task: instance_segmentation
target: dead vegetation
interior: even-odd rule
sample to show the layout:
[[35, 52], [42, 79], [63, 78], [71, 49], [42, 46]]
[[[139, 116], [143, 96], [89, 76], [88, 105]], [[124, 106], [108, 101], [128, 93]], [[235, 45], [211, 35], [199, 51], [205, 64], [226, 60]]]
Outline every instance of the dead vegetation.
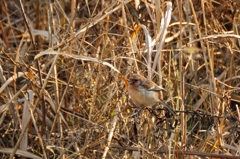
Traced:
[[[12, 158], [18, 156], [32, 158], [162, 158], [195, 158], [199, 157], [228, 158], [236, 158], [239, 154], [240, 149], [239, 104], [240, 40], [240, 4], [239, 0], [196, 0], [162, 1], [151, 2], [146, 0], [138, 1], [123, 0], [119, 1], [60, 1], [20, 0], [0, 0], [0, 27], [0, 83], [0, 158]], [[174, 109], [178, 115], [174, 116], [158, 105], [138, 111], [131, 102], [126, 91], [127, 77], [131, 74], [136, 72], [152, 79], [167, 90], [163, 95], [164, 101]]]

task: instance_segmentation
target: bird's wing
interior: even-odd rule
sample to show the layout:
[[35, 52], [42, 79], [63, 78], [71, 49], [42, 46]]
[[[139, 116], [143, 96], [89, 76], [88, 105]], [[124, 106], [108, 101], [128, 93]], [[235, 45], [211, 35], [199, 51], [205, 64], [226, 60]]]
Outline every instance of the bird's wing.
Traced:
[[165, 90], [165, 89], [157, 85], [153, 82], [149, 80], [146, 80], [146, 81], [142, 83], [142, 86], [146, 88], [147, 90], [152, 91], [161, 91]]
[[165, 91], [165, 89], [159, 86], [154, 86], [152, 87], [147, 90], [154, 91]]

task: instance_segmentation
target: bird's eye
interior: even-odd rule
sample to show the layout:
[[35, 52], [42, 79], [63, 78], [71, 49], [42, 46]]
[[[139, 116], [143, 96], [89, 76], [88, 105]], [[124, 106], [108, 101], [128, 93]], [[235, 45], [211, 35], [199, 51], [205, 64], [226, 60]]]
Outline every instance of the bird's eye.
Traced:
[[130, 79], [129, 82], [131, 84], [135, 83], [139, 80], [134, 79]]
[[133, 82], [136, 83], [140, 80], [134, 79]]
[[135, 78], [134, 83], [136, 86], [141, 85], [141, 81], [137, 79], [136, 80]]
[[136, 86], [142, 85], [140, 84], [142, 83], [141, 80], [137, 79], [129, 79], [129, 84]]

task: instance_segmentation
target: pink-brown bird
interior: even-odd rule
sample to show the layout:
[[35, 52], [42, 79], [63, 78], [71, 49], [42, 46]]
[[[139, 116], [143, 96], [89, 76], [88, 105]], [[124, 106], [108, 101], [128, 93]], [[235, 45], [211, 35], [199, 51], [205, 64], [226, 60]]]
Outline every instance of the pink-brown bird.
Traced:
[[135, 104], [139, 106], [152, 106], [157, 103], [160, 103], [164, 105], [171, 113], [175, 115], [176, 114], [174, 110], [172, 109], [165, 103], [160, 99], [160, 91], [164, 90], [164, 89], [153, 82], [138, 74], [134, 74], [129, 78], [128, 83], [128, 91], [131, 98], [134, 103]]

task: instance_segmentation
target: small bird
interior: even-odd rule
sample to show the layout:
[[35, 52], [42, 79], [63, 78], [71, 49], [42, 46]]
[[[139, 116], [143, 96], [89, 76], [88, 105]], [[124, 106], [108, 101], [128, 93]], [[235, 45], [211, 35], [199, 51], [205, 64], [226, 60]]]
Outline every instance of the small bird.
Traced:
[[164, 89], [153, 82], [138, 74], [134, 74], [129, 78], [128, 83], [128, 91], [131, 98], [134, 103], [135, 104], [141, 106], [151, 106], [157, 103], [160, 103], [164, 105], [171, 113], [175, 115], [176, 114], [174, 110], [172, 109], [165, 103], [160, 99], [160, 91], [164, 90]]

